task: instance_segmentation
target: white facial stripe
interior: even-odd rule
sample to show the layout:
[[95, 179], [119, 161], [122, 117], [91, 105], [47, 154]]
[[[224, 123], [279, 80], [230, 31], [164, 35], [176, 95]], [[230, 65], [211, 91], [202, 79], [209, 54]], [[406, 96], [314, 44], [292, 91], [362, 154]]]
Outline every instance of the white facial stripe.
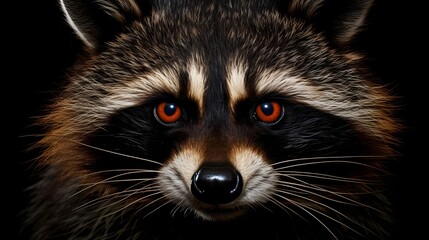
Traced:
[[277, 179], [275, 171], [268, 163], [263, 160], [263, 156], [253, 149], [245, 146], [237, 146], [231, 152], [231, 161], [242, 176], [244, 183], [243, 193], [239, 200], [248, 204], [257, 203], [262, 203], [268, 201], [269, 196], [274, 192], [275, 186]]
[[226, 76], [227, 83], [230, 99], [230, 106], [233, 111], [233, 109], [237, 102], [238, 101], [247, 97], [247, 94], [245, 84], [245, 76], [247, 69], [247, 65], [246, 67], [243, 63], [236, 61], [232, 61], [232, 63], [227, 66], [227, 78]]
[[292, 76], [286, 71], [279, 71], [275, 70], [271, 71], [265, 70], [260, 76], [256, 84], [256, 93], [262, 95], [272, 92], [279, 92], [291, 97], [296, 100], [314, 107], [325, 112], [344, 118], [350, 119], [357, 123], [368, 124], [368, 121], [372, 114], [373, 109], [370, 108], [371, 104], [370, 98], [360, 98], [362, 99], [352, 101], [349, 96], [354, 96], [347, 87], [339, 84], [335, 85], [330, 84], [329, 88], [323, 87], [323, 79], [320, 80], [321, 84], [319, 85], [311, 85], [307, 83], [308, 81], [300, 77]]
[[266, 70], [260, 74], [258, 79], [256, 83], [256, 94], [262, 95], [273, 92], [280, 92], [286, 94], [299, 100], [307, 101], [312, 99], [319, 94], [314, 86], [307, 84], [307, 81], [298, 77], [292, 76], [291, 77], [287, 71], [272, 70], [274, 71]]
[[309, 105], [326, 112], [343, 117], [348, 117], [352, 118], [360, 115], [359, 109], [361, 109], [361, 105], [356, 102], [351, 102], [347, 97], [347, 92], [344, 92], [344, 87], [335, 87], [325, 88], [321, 85], [309, 85], [306, 80], [302, 78], [289, 75], [287, 71], [265, 71], [261, 76], [256, 85], [256, 90], [258, 94], [263, 94], [271, 92], [279, 92], [291, 97], [298, 101]]
[[191, 61], [188, 66], [189, 80], [189, 98], [196, 100], [202, 113], [203, 111], [204, 101], [204, 94], [206, 82], [206, 77], [204, 73], [204, 70], [202, 66], [201, 61], [196, 60], [200, 58], [194, 57]]
[[110, 93], [104, 100], [104, 106], [108, 112], [114, 111], [139, 104], [153, 94], [162, 91], [167, 91], [174, 95], [179, 94], [179, 86], [178, 75], [176, 71], [169, 69], [160, 69], [140, 77], [133, 81], [124, 81], [124, 85], [117, 85], [113, 87], [106, 87], [105, 89]]

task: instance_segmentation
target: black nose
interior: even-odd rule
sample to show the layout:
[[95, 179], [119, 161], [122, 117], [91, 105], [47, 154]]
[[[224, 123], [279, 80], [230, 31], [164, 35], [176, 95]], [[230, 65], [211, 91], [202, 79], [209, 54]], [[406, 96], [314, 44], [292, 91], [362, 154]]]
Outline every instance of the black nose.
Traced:
[[196, 172], [194, 174], [192, 178], [191, 190], [194, 196], [201, 201], [206, 203], [213, 204], [223, 204], [231, 202], [239, 196], [242, 190], [243, 185], [243, 181], [241, 176], [238, 171], [231, 167], [226, 166], [203, 166]]

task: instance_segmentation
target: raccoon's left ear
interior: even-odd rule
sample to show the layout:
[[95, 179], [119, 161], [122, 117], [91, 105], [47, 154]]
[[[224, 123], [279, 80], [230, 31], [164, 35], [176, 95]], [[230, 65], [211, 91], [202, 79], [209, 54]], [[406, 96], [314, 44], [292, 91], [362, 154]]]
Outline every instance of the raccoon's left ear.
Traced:
[[303, 18], [310, 21], [316, 28], [324, 32], [331, 42], [339, 46], [344, 46], [350, 43], [362, 28], [365, 23], [366, 18], [373, 3], [373, 0], [290, 0], [283, 3], [284, 6], [287, 2], [286, 10], [290, 15]]
[[69, 25], [84, 44], [88, 50], [93, 51], [97, 50], [107, 41], [112, 38], [134, 20], [141, 18], [142, 14], [141, 5], [145, 0], [138, 3], [134, 0], [59, 0], [60, 5], [64, 15], [65, 19]]

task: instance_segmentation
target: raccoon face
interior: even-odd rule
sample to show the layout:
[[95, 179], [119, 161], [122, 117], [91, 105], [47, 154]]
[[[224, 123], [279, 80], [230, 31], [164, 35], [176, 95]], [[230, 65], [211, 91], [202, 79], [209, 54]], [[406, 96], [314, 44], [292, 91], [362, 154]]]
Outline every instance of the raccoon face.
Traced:
[[[386, 157], [392, 155], [391, 143], [397, 127], [391, 116], [390, 97], [384, 88], [376, 84], [363, 66], [360, 55], [346, 48], [360, 28], [371, 1], [355, 1], [353, 11], [335, 15], [322, 23], [331, 23], [338, 15], [337, 25], [330, 28], [318, 23], [323, 1], [195, 1], [154, 1], [151, 5], [135, 1], [64, 1], [60, 2], [68, 22], [83, 42], [88, 52], [68, 73], [70, 80], [52, 106], [52, 111], [43, 121], [51, 128], [41, 143], [46, 147], [44, 164], [54, 165], [60, 170], [63, 179], [77, 179], [81, 187], [73, 197], [98, 193], [102, 196], [85, 206], [111, 206], [112, 212], [133, 211], [144, 216], [169, 207], [174, 214], [191, 212], [204, 220], [221, 221], [238, 218], [255, 211], [278, 211], [315, 220], [324, 226], [328, 222], [360, 232], [367, 227], [358, 212], [370, 213], [372, 219], [384, 211], [380, 195], [375, 194]], [[352, 216], [347, 212], [353, 208], [356, 214]]]

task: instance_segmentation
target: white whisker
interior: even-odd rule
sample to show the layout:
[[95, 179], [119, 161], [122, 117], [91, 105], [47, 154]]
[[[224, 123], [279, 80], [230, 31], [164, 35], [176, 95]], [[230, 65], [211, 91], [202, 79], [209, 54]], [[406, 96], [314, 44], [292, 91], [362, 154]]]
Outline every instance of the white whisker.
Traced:
[[[332, 211], [348, 220], [349, 221], [354, 224], [361, 227], [369, 232], [373, 233], [375, 236], [376, 234], [361, 224], [350, 218], [343, 213], [327, 205], [310, 198], [297, 194], [292, 193], [287, 191], [279, 190], [277, 191], [284, 194], [286, 194], [291, 195], [295, 197], [303, 199], [316, 204], [316, 205], [321, 206]], [[343, 226], [356, 233], [360, 235], [362, 235], [362, 234], [348, 225], [322, 212], [308, 206], [307, 207], [306, 205], [307, 209], [311, 209], [312, 211], [316, 212], [325, 217]], [[302, 207], [304, 205], [300, 203], [299, 203], [297, 204], [301, 204]]]
[[[131, 189], [142, 183], [142, 181], [131, 186], [125, 190], [104, 195], [79, 206], [73, 209], [73, 211], [76, 211], [96, 205], [105, 200], [105, 199], [110, 200], [124, 196], [128, 196], [121, 200], [114, 203], [122, 202], [121, 201], [125, 200], [133, 195], [142, 193], [142, 189], [146, 190], [151, 191], [156, 187], [155, 184], [150, 184], [138, 189]], [[129, 195], [124, 195], [127, 194]]]
[[336, 240], [338, 240], [338, 238], [336, 236], [328, 226], [321, 220], [313, 214], [306, 209], [308, 207], [306, 206], [301, 206], [303, 205], [299, 203], [290, 199], [285, 197], [282, 195], [275, 193], [275, 196], [279, 197], [291, 203], [299, 208], [303, 211], [305, 212], [312, 217], [324, 227]]
[[[386, 214], [384, 212], [378, 209], [363, 203], [357, 201], [348, 197], [344, 196], [344, 194], [345, 193], [332, 191], [322, 187], [312, 184], [306, 182], [297, 178], [289, 176], [292, 179], [302, 183], [302, 184], [288, 182], [278, 181], [278, 183], [282, 186], [289, 187], [295, 189], [299, 191], [303, 191], [323, 198], [331, 201], [343, 204], [358, 206], [364, 207], [378, 212], [382, 214]], [[333, 199], [323, 195], [319, 194], [300, 188], [299, 187], [303, 187], [307, 189], [311, 189], [323, 192], [327, 192], [328, 193], [336, 196], [348, 202]], [[293, 185], [297, 186], [297, 187], [293, 187], [290, 185]]]
[[93, 176], [94, 175], [99, 175], [108, 173], [119, 172], [124, 172], [133, 174], [137, 174], [143, 172], [143, 171], [148, 172], [158, 173], [160, 171], [156, 170], [138, 169], [106, 169], [108, 170], [95, 171], [90, 173], [86, 173], [85, 175], [78, 177], [83, 179], [85, 179], [84, 178]]
[[383, 158], [392, 157], [394, 156], [378, 155], [345, 155], [341, 156], [326, 156], [312, 157], [296, 158], [288, 159], [281, 161], [273, 163], [270, 165], [274, 167], [274, 166], [283, 164], [288, 163], [301, 161], [320, 160], [339, 159], [353, 159], [372, 158]]
[[[89, 189], [99, 185], [104, 184], [115, 182], [115, 181], [120, 182], [121, 180], [113, 180], [116, 178], [125, 176], [133, 174], [146, 173], [157, 173], [160, 171], [152, 170], [147, 170], [141, 169], [143, 170], [136, 170], [131, 172], [127, 172], [119, 174], [113, 176], [97, 182], [95, 183], [89, 183], [85, 184], [85, 183], [79, 185], [82, 186], [88, 186], [69, 196], [69, 198], [73, 197]], [[145, 179], [133, 179], [132, 181], [140, 181], [145, 180]], [[153, 178], [146, 178], [146, 180], [146, 181], [153, 180]], [[131, 180], [126, 179], [128, 180], [122, 180], [124, 181], [131, 181]]]
[[130, 155], [126, 154], [120, 153], [113, 151], [97, 147], [87, 144], [76, 141], [70, 140], [80, 145], [90, 148], [100, 151], [108, 153], [115, 155], [124, 157], [137, 160], [146, 162], [156, 164], [162, 166], [163, 164], [159, 162], [152, 160], [140, 157]]
[[365, 167], [374, 169], [387, 174], [389, 173], [384, 170], [368, 164], [358, 162], [342, 160], [328, 160], [326, 161], [315, 161], [303, 163], [299, 163], [286, 166], [278, 168], [275, 170], [280, 170], [293, 168], [302, 166], [306, 166], [322, 164], [331, 164], [335, 163], [357, 165]]
[[[137, 203], [142, 201], [143, 200], [151, 197], [156, 195], [160, 195], [162, 193], [159, 191], [157, 191], [153, 193], [137, 199], [115, 211], [111, 212], [110, 213], [103, 216], [103, 217], [107, 217], [112, 215], [117, 214], [117, 213], [122, 211]], [[145, 205], [146, 208], [149, 205]], [[155, 188], [154, 192], [156, 190]]]
[[[109, 217], [111, 217], [126, 209], [132, 205], [137, 203], [149, 197], [151, 197], [161, 193], [159, 191], [154, 193], [138, 199], [112, 212], [110, 211], [110, 207], [116, 205], [122, 201], [116, 201], [113, 203], [109, 204], [109, 207], [104, 207], [95, 209], [100, 213], [98, 213], [98, 217], [89, 221], [83, 223], [82, 227], [76, 228], [79, 229], [85, 229], [86, 226], [95, 222], [97, 222], [93, 225], [101, 225], [101, 222], [104, 222], [107, 226]], [[143, 206], [146, 207], [147, 205]], [[109, 218], [112, 219], [113, 221], [113, 218]]]
[[170, 213], [170, 214], [173, 218], [177, 212], [177, 210], [178, 212], [181, 207], [182, 209], [182, 204], [184, 200], [183, 198], [180, 202], [176, 203], [174, 207], [172, 209]]
[[[163, 207], [171, 202], [172, 201], [166, 201], [166, 202], [162, 204], [148, 213], [143, 216], [143, 218], [145, 218], [156, 211]], [[162, 200], [166, 198], [164, 195], [163, 197], [159, 198], [158, 198], [155, 200], [144, 206], [146, 207], [158, 201]], [[140, 208], [139, 212], [141, 210]]]
[[290, 212], [294, 213], [295, 215], [303, 219], [304, 220], [306, 219], [294, 210], [278, 200], [273, 197], [270, 197], [269, 200], [284, 211], [291, 217]]
[[96, 183], [93, 183], [81, 184], [78, 186], [87, 186], [92, 187], [96, 185], [103, 184], [119, 183], [122, 182], [146, 182], [156, 180], [156, 178], [130, 178], [128, 179], [122, 179], [104, 180], [100, 181]]
[[370, 190], [363, 191], [363, 190], [358, 192], [358, 191], [351, 192], [339, 191], [328, 190], [327, 188], [331, 187], [330, 186], [318, 184], [312, 184], [298, 178], [292, 177], [294, 176], [289, 176], [286, 174], [277, 174], [277, 176], [281, 176], [290, 178], [294, 180], [302, 183], [309, 188], [310, 188], [324, 192], [326, 192], [342, 197], [349, 195], [355, 196], [358, 195], [366, 195], [370, 194], [379, 193], [383, 191], [368, 191]]
[[342, 182], [354, 183], [363, 184], [374, 184], [381, 183], [381, 181], [372, 180], [342, 177], [337, 176], [328, 174], [318, 173], [313, 172], [297, 171], [277, 171], [281, 174], [279, 175], [288, 176], [305, 177], [312, 178]]
[[[126, 200], [130, 198], [135, 195], [146, 193], [156, 192], [158, 191], [158, 188], [156, 186], [152, 186], [148, 188], [144, 188], [136, 189], [131, 193], [125, 195], [125, 194], [117, 196], [116, 198], [122, 197], [120, 200], [116, 201], [113, 203], [106, 206], [103, 206], [103, 208], [99, 208], [98, 210], [105, 208], [109, 208], [110, 207]], [[138, 198], [141, 200], [151, 196], [155, 194], [153, 193], [152, 194], [146, 195], [142, 198]]]

